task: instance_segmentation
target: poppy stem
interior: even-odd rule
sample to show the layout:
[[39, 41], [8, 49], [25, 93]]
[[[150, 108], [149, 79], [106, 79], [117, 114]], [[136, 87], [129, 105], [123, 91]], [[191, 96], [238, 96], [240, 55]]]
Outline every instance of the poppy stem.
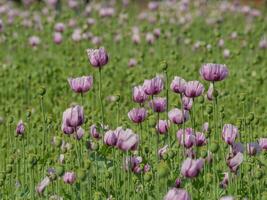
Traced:
[[104, 111], [102, 99], [102, 81], [101, 68], [99, 68], [99, 97], [101, 109], [101, 117], [102, 125], [104, 125], [104, 119], [105, 121], [104, 115]]

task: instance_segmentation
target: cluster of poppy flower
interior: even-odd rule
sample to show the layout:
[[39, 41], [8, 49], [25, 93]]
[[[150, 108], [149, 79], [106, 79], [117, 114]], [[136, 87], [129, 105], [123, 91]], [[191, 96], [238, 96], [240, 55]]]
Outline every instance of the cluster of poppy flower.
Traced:
[[[204, 90], [204, 86], [198, 81], [190, 81], [186, 82], [183, 78], [176, 76], [171, 83], [170, 88], [181, 97], [182, 103], [182, 109], [175, 108], [170, 110], [168, 113], [169, 120], [162, 119], [158, 119], [156, 129], [159, 134], [167, 134], [170, 126], [170, 122], [177, 125], [185, 123], [189, 118], [189, 112], [194, 104], [194, 99], [203, 94]], [[134, 87], [132, 97], [133, 101], [141, 106], [137, 108], [134, 108], [128, 112], [128, 116], [131, 121], [138, 124], [143, 122], [147, 116], [147, 111], [145, 107], [146, 102], [151, 96], [151, 100], [147, 103], [154, 113], [161, 113], [166, 111], [167, 105], [167, 101], [166, 97], [156, 97], [164, 88], [164, 81], [158, 76], [149, 80], [145, 80], [143, 85]], [[193, 147], [203, 146], [210, 142], [206, 137], [204, 133], [208, 131], [210, 125], [206, 122], [203, 126], [203, 132], [198, 132], [191, 128], [182, 128], [177, 131], [177, 138], [180, 145], [186, 149], [185, 154], [186, 158], [181, 166], [181, 174], [187, 178], [193, 178], [198, 176], [204, 166], [205, 160], [202, 158], [197, 159]], [[140, 143], [140, 137], [130, 129], [125, 129], [119, 127], [114, 130], [107, 130], [104, 135], [103, 139], [103, 143], [109, 146], [118, 148], [123, 151], [137, 150]], [[236, 173], [243, 160], [244, 149], [242, 144], [234, 142], [238, 136], [238, 128], [231, 124], [225, 124], [222, 131], [222, 139], [231, 147], [231, 151], [227, 159], [227, 164], [231, 172]], [[62, 131], [66, 134], [74, 134], [76, 139], [83, 138], [84, 132], [81, 127], [84, 122], [84, 113], [83, 106], [75, 105], [63, 112], [62, 127]], [[216, 82], [224, 80], [228, 75], [228, 70], [225, 65], [215, 64], [206, 64], [201, 67], [200, 72], [203, 79], [211, 82], [212, 87]], [[93, 82], [92, 76], [85, 76], [76, 78], [69, 78], [69, 84], [72, 90], [77, 93], [86, 93], [92, 88]], [[147, 163], [141, 167], [142, 157], [138, 156], [126, 157], [124, 165], [126, 170], [130, 170], [136, 173], [147, 173], [152, 167]], [[108, 63], [108, 55], [103, 47], [98, 50], [88, 50], [89, 61], [95, 68], [101, 68]], [[181, 180], [177, 178], [176, 183], [177, 188], [172, 188], [165, 197], [165, 200], [178, 199], [189, 200], [190, 196], [186, 190], [179, 188], [181, 184]], [[267, 138], [262, 138], [257, 142], [247, 144], [247, 151], [250, 156], [254, 156], [263, 149], [267, 150]], [[63, 177], [64, 182], [70, 184], [75, 183], [76, 177], [74, 172], [66, 172]], [[96, 125], [92, 125], [90, 129], [91, 136], [96, 139], [101, 139], [101, 132], [97, 129]], [[49, 183], [47, 176], [37, 187], [37, 192], [42, 192]], [[162, 148], [157, 150], [158, 157], [163, 158], [168, 149], [168, 144]], [[16, 130], [17, 134], [22, 135], [25, 130], [24, 123], [20, 121]], [[220, 184], [223, 187], [227, 187], [229, 180], [229, 176], [226, 172], [224, 178]], [[213, 91], [209, 89], [207, 96], [208, 99], [213, 100]], [[209, 155], [206, 159], [209, 163], [212, 159], [212, 155], [209, 151]]]

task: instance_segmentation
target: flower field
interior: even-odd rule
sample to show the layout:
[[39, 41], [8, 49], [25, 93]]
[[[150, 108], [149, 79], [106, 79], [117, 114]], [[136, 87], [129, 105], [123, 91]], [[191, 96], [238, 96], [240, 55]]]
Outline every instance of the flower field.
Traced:
[[122, 0], [99, 1], [81, 0], [0, 0], [0, 153], [0, 199], [7, 200], [204, 200], [267, 200], [267, 58], [267, 1], [238, 1], [176, 0], [156, 1]]

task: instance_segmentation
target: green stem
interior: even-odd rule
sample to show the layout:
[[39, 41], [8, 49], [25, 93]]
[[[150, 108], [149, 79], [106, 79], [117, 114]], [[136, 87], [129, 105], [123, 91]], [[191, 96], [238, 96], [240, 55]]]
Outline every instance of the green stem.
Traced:
[[105, 122], [103, 121], [105, 120], [104, 113], [104, 109], [102, 99], [102, 77], [101, 73], [102, 75], [101, 70], [101, 68], [99, 68], [99, 97], [101, 108], [101, 114], [102, 126], [103, 126]]

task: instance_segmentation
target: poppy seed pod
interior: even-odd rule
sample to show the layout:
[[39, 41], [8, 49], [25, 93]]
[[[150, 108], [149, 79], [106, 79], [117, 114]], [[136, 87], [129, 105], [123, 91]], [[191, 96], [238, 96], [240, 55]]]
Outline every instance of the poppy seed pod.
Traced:
[[79, 93], [85, 93], [87, 92], [92, 88], [93, 84], [93, 77], [91, 76], [83, 76], [81, 77], [73, 78], [69, 78], [68, 81], [71, 88], [74, 92]]
[[144, 108], [136, 108], [132, 109], [132, 110], [128, 112], [128, 116], [131, 121], [135, 123], [140, 123], [144, 121], [147, 116], [147, 110]]
[[209, 63], [202, 65], [202, 66], [200, 70], [200, 74], [204, 80], [215, 82], [216, 81], [221, 81], [225, 79], [228, 75], [228, 67], [227, 69], [226, 65], [220, 64]]
[[101, 68], [108, 63], [109, 58], [107, 53], [105, 49], [106, 48], [100, 48], [98, 49], [89, 49], [85, 50], [87, 51], [87, 56], [88, 54], [89, 61], [92, 66], [97, 68]]

